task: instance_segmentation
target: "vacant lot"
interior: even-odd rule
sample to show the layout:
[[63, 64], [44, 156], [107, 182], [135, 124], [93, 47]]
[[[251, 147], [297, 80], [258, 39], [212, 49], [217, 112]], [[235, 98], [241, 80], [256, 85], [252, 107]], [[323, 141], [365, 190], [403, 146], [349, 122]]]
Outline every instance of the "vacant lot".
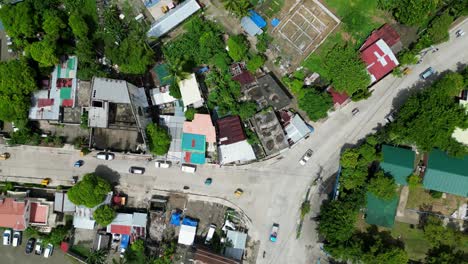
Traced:
[[23, 243], [18, 247], [6, 246], [0, 245], [0, 253], [1, 259], [0, 263], [5, 264], [12, 264], [16, 263], [21, 264], [59, 264], [72, 263], [69, 257], [65, 256], [63, 252], [57, 247], [54, 248], [53, 255], [47, 259], [42, 256], [34, 255], [35, 254], [27, 255], [25, 253], [25, 247], [27, 240], [23, 238]]

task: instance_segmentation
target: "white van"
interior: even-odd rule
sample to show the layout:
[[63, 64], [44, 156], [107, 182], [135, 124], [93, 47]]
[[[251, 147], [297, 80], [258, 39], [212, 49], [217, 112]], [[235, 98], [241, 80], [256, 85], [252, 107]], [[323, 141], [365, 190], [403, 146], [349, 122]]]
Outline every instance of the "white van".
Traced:
[[141, 167], [137, 167], [133, 166], [131, 168], [130, 166], [129, 172], [133, 174], [144, 174], [145, 170], [145, 169]]
[[21, 233], [19, 231], [15, 231], [13, 234], [13, 239], [12, 246], [15, 247], [19, 246], [21, 243]]
[[155, 167], [158, 168], [169, 168], [171, 167], [171, 163], [172, 162], [159, 160], [155, 162]]
[[10, 229], [6, 229], [3, 234], [3, 245], [10, 245], [11, 241], [11, 239], [12, 231]]
[[195, 165], [187, 164], [182, 164], [182, 167], [181, 168], [183, 172], [192, 173], [194, 173], [196, 171], [196, 167]]
[[208, 244], [211, 240], [214, 234], [216, 229], [216, 225], [212, 224], [211, 224], [209, 229], [205, 240], [205, 244]]

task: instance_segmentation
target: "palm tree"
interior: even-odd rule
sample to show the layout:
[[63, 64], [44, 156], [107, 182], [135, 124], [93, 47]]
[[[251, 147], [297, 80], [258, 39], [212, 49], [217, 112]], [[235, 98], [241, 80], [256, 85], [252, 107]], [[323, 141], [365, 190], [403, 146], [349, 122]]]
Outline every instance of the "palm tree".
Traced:
[[248, 0], [223, 0], [223, 4], [226, 10], [235, 14], [235, 15], [240, 17], [246, 15], [248, 12], [249, 7], [250, 9], [250, 4]]
[[180, 91], [180, 89], [178, 83], [183, 80], [187, 78], [191, 74], [187, 72], [186, 72], [184, 68], [186, 62], [182, 60], [179, 57], [172, 62], [169, 63], [167, 68], [169, 73], [168, 76], [163, 77], [163, 81], [168, 79], [173, 81], [169, 89], [169, 94], [175, 98], [179, 99], [182, 97]]
[[86, 262], [88, 264], [102, 264], [106, 263], [107, 251], [106, 251], [102, 249], [93, 252], [87, 257]]

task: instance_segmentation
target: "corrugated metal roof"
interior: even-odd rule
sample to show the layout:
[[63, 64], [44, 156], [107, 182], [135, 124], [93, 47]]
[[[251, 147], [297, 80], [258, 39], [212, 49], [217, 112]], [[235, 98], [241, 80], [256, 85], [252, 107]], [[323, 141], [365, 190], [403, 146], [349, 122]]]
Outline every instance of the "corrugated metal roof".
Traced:
[[361, 57], [367, 66], [367, 70], [370, 75], [371, 79], [371, 84], [381, 79], [389, 73], [396, 67], [400, 64], [399, 63], [396, 57], [390, 48], [384, 40], [381, 39], [369, 46], [365, 50], [361, 51]]
[[378, 198], [368, 191], [366, 196], [367, 200], [366, 223], [380, 226], [385, 227], [392, 228], [394, 224], [395, 217], [399, 199], [397, 195], [390, 201], [386, 201]]
[[307, 135], [311, 133], [311, 131], [307, 125], [303, 120], [298, 114], [296, 114], [285, 128], [286, 136], [291, 140], [294, 142], [298, 142], [299, 140], [303, 138]]
[[407, 177], [413, 173], [414, 167], [415, 153], [411, 150], [387, 145], [383, 145], [382, 148], [383, 160], [380, 164], [380, 167], [386, 172], [390, 174], [394, 177], [396, 184], [407, 185]]
[[187, 225], [181, 225], [180, 231], [179, 233], [178, 242], [179, 244], [188, 245], [192, 245], [194, 241], [196, 233], [196, 227]]
[[242, 141], [246, 139], [246, 136], [239, 116], [229, 116], [216, 121], [218, 132], [219, 144], [223, 145], [227, 145]]
[[241, 25], [244, 30], [251, 36], [253, 36], [258, 35], [263, 33], [263, 30], [254, 23], [251, 18], [246, 16], [241, 19]]
[[221, 164], [226, 164], [238, 161], [244, 162], [246, 161], [255, 160], [256, 158], [255, 154], [251, 145], [250, 145], [246, 140], [227, 145], [220, 145], [218, 149], [219, 151], [219, 159]]
[[385, 24], [380, 28], [379, 29], [372, 32], [365, 42], [361, 47], [360, 50], [364, 50], [365, 49], [369, 46], [377, 41], [377, 40], [382, 39], [388, 44], [388, 46], [392, 47], [399, 42], [400, 42], [400, 36], [389, 24]]
[[198, 4], [196, 0], [187, 0], [168, 12], [168, 13], [161, 18], [155, 21], [152, 25], [150, 29], [147, 34], [148, 36], [159, 37], [165, 34], [196, 12], [202, 7]]
[[442, 192], [468, 197], [468, 155], [461, 158], [456, 158], [448, 156], [446, 153], [440, 150], [433, 150], [429, 155], [427, 167], [423, 182], [425, 188]]

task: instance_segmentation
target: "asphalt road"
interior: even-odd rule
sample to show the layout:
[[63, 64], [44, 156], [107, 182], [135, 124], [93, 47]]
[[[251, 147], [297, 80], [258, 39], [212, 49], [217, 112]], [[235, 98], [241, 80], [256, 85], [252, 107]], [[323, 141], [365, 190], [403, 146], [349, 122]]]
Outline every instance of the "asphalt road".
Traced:
[[[448, 69], [455, 70], [460, 62], [466, 64], [468, 60], [468, 34], [458, 39], [453, 36], [453, 31], [449, 42], [436, 46], [440, 50], [434, 53], [430, 52], [425, 56], [422, 63], [411, 67], [412, 73], [402, 78], [388, 76], [373, 87], [374, 91], [369, 99], [356, 103], [351, 103], [339, 110], [332, 113], [326, 121], [315, 125], [315, 132], [311, 137], [286, 152], [279, 158], [245, 166], [220, 168], [212, 166], [199, 167], [195, 174], [182, 173], [178, 167], [167, 169], [156, 169], [153, 164], [141, 159], [135, 159], [119, 155], [112, 161], [102, 161], [90, 156], [80, 158], [77, 151], [23, 146], [1, 148], [11, 153], [11, 158], [0, 163], [1, 180], [38, 182], [45, 177], [51, 177], [53, 184], [64, 184], [70, 181], [73, 175], [79, 175], [96, 170], [119, 180], [121, 184], [131, 190], [130, 196], [142, 196], [150, 194], [157, 190], [171, 190], [182, 191], [184, 185], [190, 186], [191, 197], [216, 200], [226, 201], [241, 209], [250, 220], [249, 234], [253, 239], [261, 241], [257, 263], [312, 263], [321, 256], [316, 241], [315, 222], [305, 219], [301, 239], [296, 239], [296, 229], [299, 218], [299, 208], [312, 181], [320, 174], [326, 183], [337, 171], [340, 152], [345, 145], [353, 144], [382, 126], [386, 116], [403, 101], [409, 88], [416, 89], [422, 85], [418, 75], [431, 65], [438, 73]], [[312, 199], [312, 216], [316, 215], [324, 195], [318, 195], [319, 186], [313, 188]], [[278, 223], [280, 227], [278, 241], [274, 243], [269, 241], [269, 233], [273, 223]], [[314, 155], [305, 166], [300, 166], [298, 162], [301, 157], [309, 148], [314, 150]], [[146, 168], [145, 175], [133, 175], [128, 173], [129, 166], [142, 166]], [[81, 158], [86, 162], [82, 168], [73, 168], [73, 162]], [[244, 194], [238, 198], [233, 195], [236, 188], [243, 188]], [[204, 180], [210, 176], [213, 180], [212, 186], [204, 186]], [[357, 106], [361, 112], [352, 117], [351, 110]], [[468, 32], [468, 22], [461, 26]], [[266, 257], [262, 258], [262, 251], [266, 251]]]

